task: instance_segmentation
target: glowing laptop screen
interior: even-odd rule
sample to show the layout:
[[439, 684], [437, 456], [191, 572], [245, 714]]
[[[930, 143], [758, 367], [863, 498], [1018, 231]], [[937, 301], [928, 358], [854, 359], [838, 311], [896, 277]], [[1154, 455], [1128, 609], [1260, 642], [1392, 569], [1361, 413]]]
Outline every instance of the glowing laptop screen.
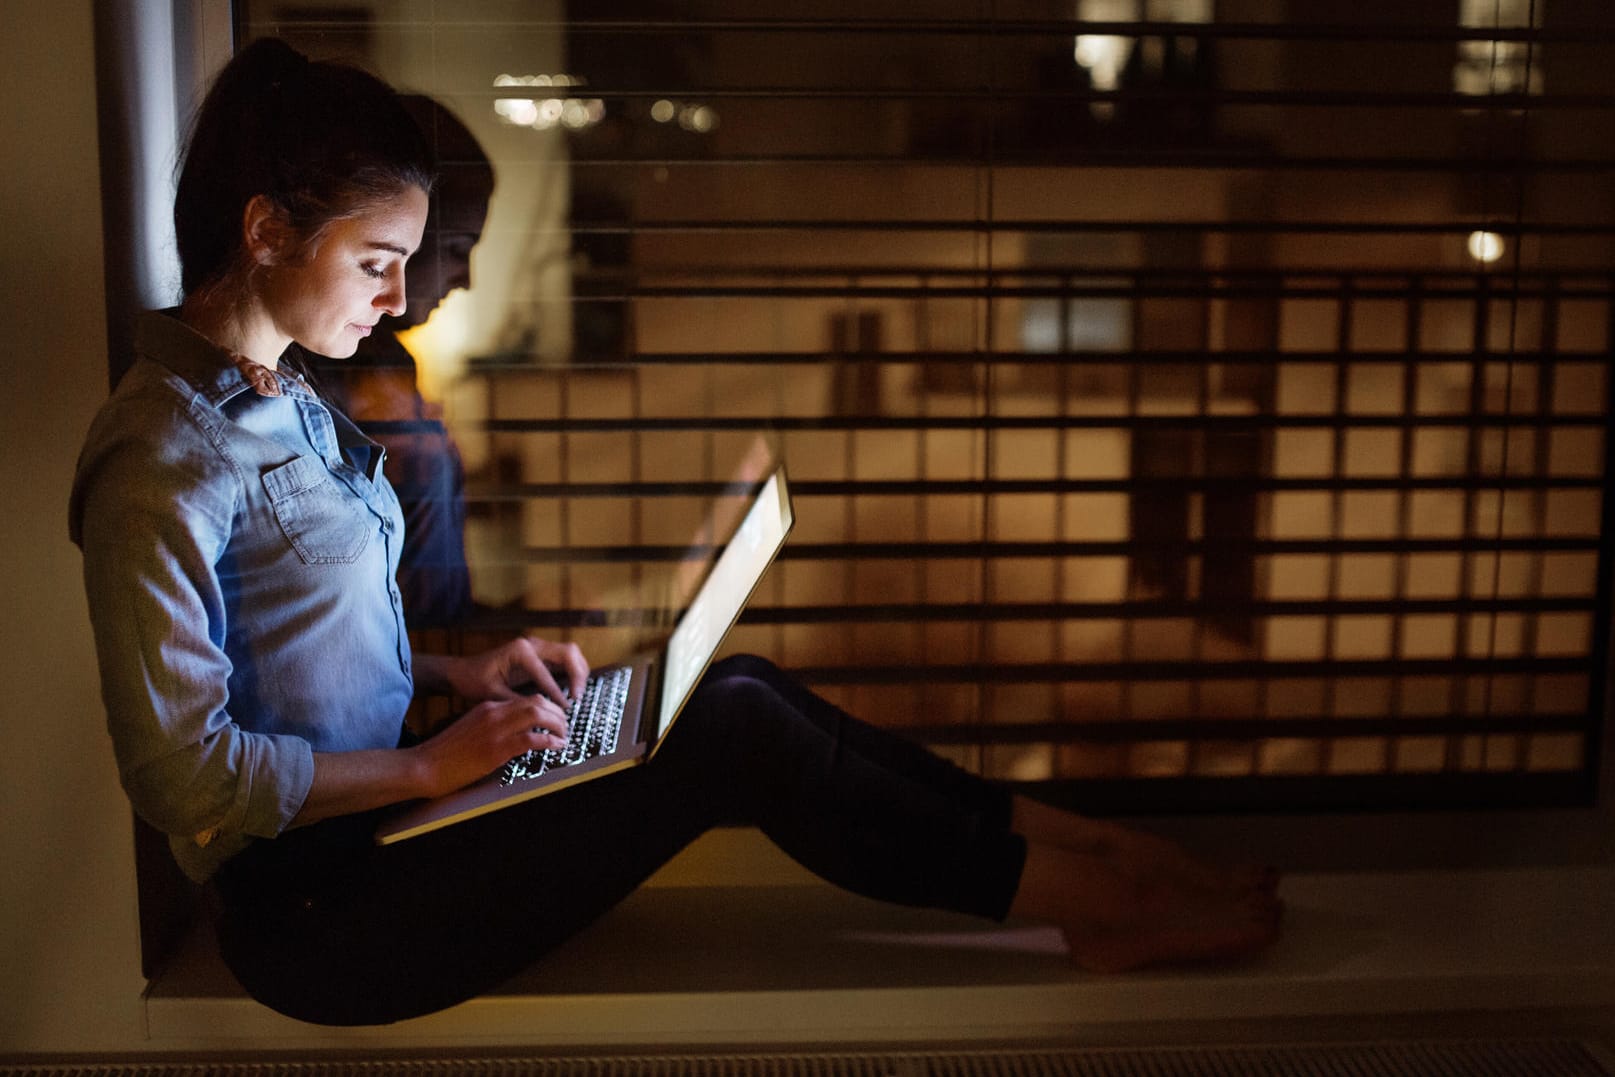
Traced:
[[668, 641], [657, 728], [659, 737], [674, 719], [730, 627], [735, 623], [748, 599], [783, 542], [793, 520], [783, 469], [777, 471], [764, 482], [733, 538], [729, 541]]

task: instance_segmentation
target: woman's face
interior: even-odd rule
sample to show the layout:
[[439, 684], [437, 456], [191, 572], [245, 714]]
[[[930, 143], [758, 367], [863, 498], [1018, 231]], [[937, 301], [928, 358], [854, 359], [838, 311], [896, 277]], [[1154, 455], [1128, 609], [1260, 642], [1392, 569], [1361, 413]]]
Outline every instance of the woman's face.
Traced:
[[429, 216], [422, 247], [410, 263], [411, 286], [400, 328], [423, 324], [453, 290], [471, 287], [471, 254], [485, 226], [492, 190], [492, 172], [458, 169], [445, 171], [435, 192], [437, 206]]
[[260, 299], [277, 332], [315, 353], [332, 358], [348, 358], [383, 314], [399, 315], [405, 309], [405, 263], [420, 245], [428, 207], [427, 195], [413, 185], [395, 197], [379, 203], [354, 216], [333, 221], [303, 257], [269, 267], [263, 275]]

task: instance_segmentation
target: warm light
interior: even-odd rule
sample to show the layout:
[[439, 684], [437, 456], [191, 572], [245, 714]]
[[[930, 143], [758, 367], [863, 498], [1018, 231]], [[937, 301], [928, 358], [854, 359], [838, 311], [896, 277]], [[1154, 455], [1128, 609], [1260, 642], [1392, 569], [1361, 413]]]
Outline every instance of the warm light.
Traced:
[[497, 99], [494, 103], [494, 110], [505, 122], [519, 126], [532, 126], [538, 121], [539, 111], [537, 102], [530, 99]]
[[1118, 87], [1121, 72], [1132, 49], [1134, 42], [1131, 38], [1109, 35], [1078, 35], [1075, 40], [1074, 57], [1076, 63], [1088, 70], [1093, 88], [1100, 91], [1115, 91]]
[[525, 99], [500, 99], [495, 102], [495, 111], [505, 122], [518, 126], [525, 126], [540, 130], [548, 130], [560, 125], [573, 130], [581, 130], [600, 122], [605, 116], [604, 103], [597, 99], [585, 100], [572, 98], [564, 99], [551, 98], [540, 101]]
[[590, 125], [589, 109], [584, 101], [573, 98], [563, 102], [560, 118], [563, 125], [570, 129], [577, 130]]
[[538, 116], [532, 126], [540, 130], [550, 129], [560, 122], [564, 109], [564, 101], [552, 98], [543, 101], [538, 106]]
[[[1213, 21], [1213, 0], [1077, 0], [1077, 19], [1079, 23], [1124, 23], [1140, 20], [1147, 22], [1208, 23]], [[1075, 37], [1073, 56], [1076, 64], [1085, 69], [1093, 89], [1102, 92], [1113, 92], [1119, 88], [1121, 77], [1137, 44], [1137, 38], [1115, 35], [1082, 34]], [[1098, 101], [1091, 104], [1091, 111], [1100, 118], [1109, 118], [1114, 112], [1114, 102]]]
[[1495, 262], [1503, 256], [1505, 246], [1503, 237], [1495, 232], [1479, 230], [1471, 233], [1468, 238], [1467, 247], [1470, 257], [1479, 262], [1489, 264]]
[[416, 362], [418, 387], [423, 397], [433, 403], [443, 403], [450, 386], [462, 375], [472, 341], [475, 312], [469, 293], [457, 288], [439, 304], [424, 323], [398, 332], [397, 339]]
[[522, 86], [527, 87], [568, 87], [585, 85], [587, 81], [580, 77], [565, 74], [551, 75], [546, 74], [515, 76], [508, 74], [502, 74], [495, 77], [493, 85], [497, 88]]
[[679, 112], [678, 121], [681, 127], [692, 132], [704, 134], [711, 131], [716, 127], [718, 120], [717, 112], [709, 106], [687, 106]]
[[[1454, 68], [1454, 88], [1458, 93], [1473, 96], [1543, 92], [1543, 60], [1528, 41], [1488, 39], [1464, 39], [1457, 42], [1458, 58]], [[1461, 0], [1459, 8], [1459, 26], [1466, 29], [1541, 28], [1545, 0]]]
[[[569, 97], [538, 100], [527, 98], [503, 98], [494, 100], [494, 110], [503, 122], [542, 131], [561, 126], [577, 132], [599, 123], [605, 118], [605, 104], [599, 99], [582, 99]], [[569, 75], [537, 75], [517, 76], [502, 74], [493, 79], [495, 87], [571, 87], [586, 85], [586, 79]]]
[[676, 121], [680, 127], [687, 131], [702, 134], [708, 133], [715, 129], [719, 121], [718, 113], [712, 107], [704, 105], [684, 104], [669, 99], [660, 99], [651, 106], [650, 115], [656, 123], [667, 123]]

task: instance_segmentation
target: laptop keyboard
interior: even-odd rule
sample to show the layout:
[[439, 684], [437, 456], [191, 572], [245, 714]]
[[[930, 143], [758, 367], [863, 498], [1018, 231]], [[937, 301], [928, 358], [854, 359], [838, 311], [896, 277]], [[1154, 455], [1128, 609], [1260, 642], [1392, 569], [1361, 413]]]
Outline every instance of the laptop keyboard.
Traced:
[[506, 785], [535, 778], [554, 768], [570, 765], [616, 750], [632, 672], [632, 666], [623, 666], [590, 677], [579, 697], [573, 701], [567, 715], [569, 730], [568, 742], [564, 748], [528, 752], [513, 759], [502, 768], [499, 780]]

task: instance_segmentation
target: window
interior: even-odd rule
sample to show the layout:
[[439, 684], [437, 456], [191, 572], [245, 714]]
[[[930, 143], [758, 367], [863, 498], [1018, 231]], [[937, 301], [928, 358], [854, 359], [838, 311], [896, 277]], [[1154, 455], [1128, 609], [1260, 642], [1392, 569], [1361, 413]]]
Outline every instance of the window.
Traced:
[[[1454, 71], [1454, 88], [1457, 92], [1479, 96], [1526, 93], [1541, 94], [1543, 86], [1543, 65], [1540, 57], [1533, 54], [1531, 39], [1487, 39], [1467, 36], [1458, 44], [1458, 62]], [[1466, 29], [1508, 28], [1540, 28], [1543, 22], [1547, 0], [1460, 0], [1460, 26]]]
[[1607, 529], [1615, 147], [1614, 11], [1588, 3], [1246, 4], [1142, 0], [912, 4], [548, 3], [240, 3], [243, 37], [278, 33], [314, 54], [350, 57], [457, 114], [493, 161], [494, 195], [473, 256], [474, 278], [409, 339], [426, 397], [443, 407], [468, 471], [472, 575], [485, 622], [573, 636], [600, 660], [638, 645], [660, 620], [651, 596], [753, 435], [763, 431], [784, 451], [798, 495], [798, 530], [730, 642], [787, 663], [857, 714], [900, 728], [990, 775], [1036, 782], [1089, 808], [1585, 803], [1599, 751], [1609, 607]]

